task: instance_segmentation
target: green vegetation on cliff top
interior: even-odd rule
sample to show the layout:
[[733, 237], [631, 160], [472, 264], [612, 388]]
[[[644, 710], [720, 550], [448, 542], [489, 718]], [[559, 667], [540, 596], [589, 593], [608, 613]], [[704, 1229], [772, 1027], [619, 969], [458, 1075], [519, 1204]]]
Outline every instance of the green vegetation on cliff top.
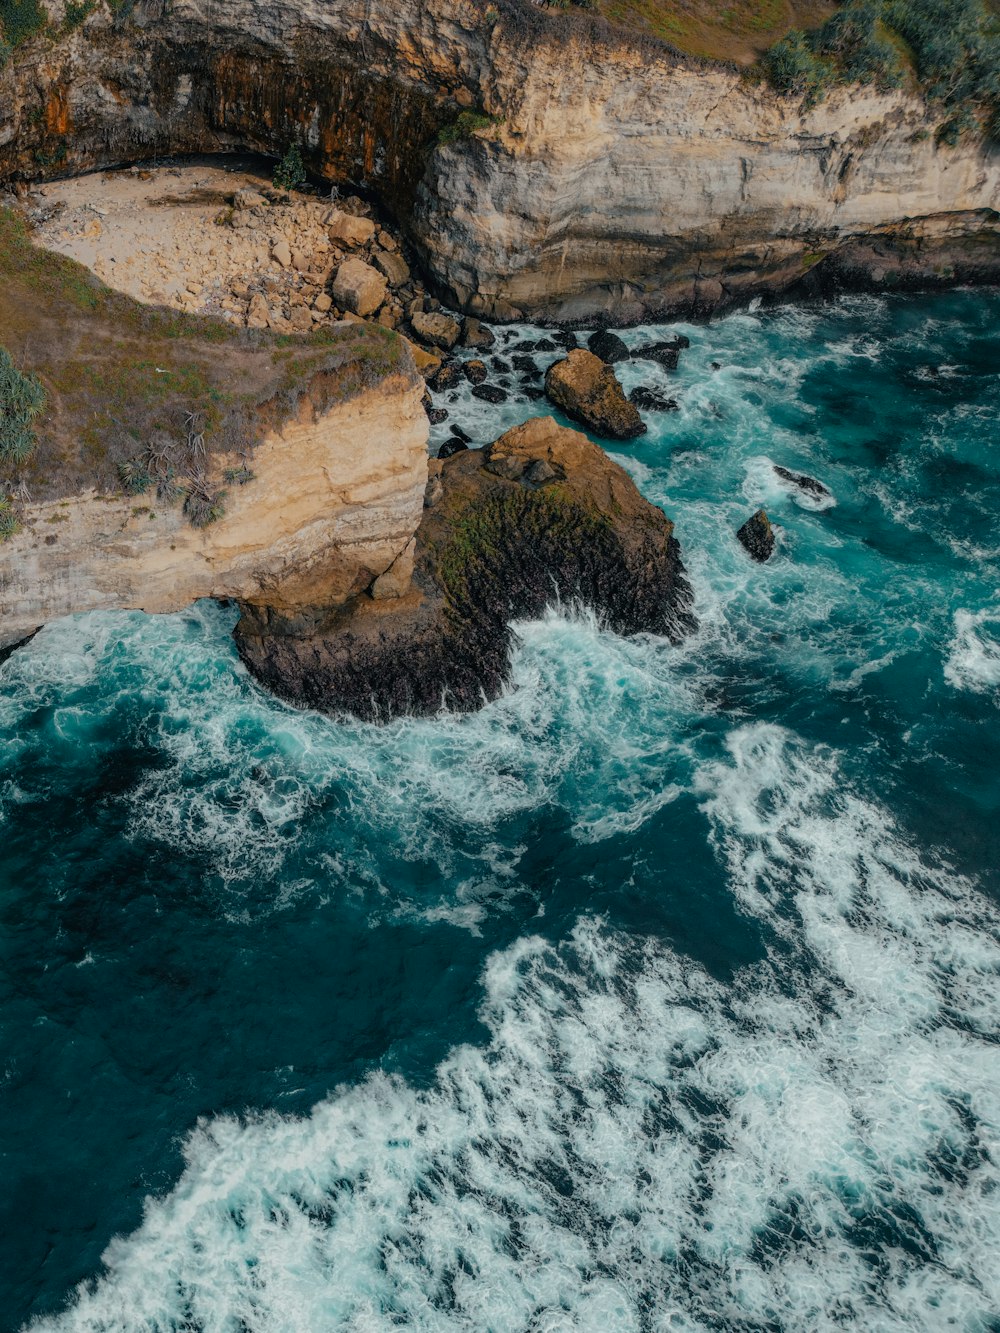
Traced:
[[[237, 480], [250, 476], [252, 449], [265, 433], [293, 414], [306, 390], [319, 411], [374, 384], [408, 363], [405, 342], [376, 324], [351, 323], [303, 336], [281, 336], [140, 304], [106, 287], [80, 264], [33, 246], [25, 220], [10, 209], [0, 208], [0, 327], [5, 354], [0, 359], [0, 394], [9, 380], [1, 416], [23, 446], [32, 435], [31, 446], [0, 451], [0, 505], [67, 496], [91, 486], [108, 493], [121, 489], [139, 494], [155, 488], [162, 503], [180, 503], [196, 491], [212, 508], [211, 455], [224, 453]], [[8, 409], [12, 404], [19, 414], [17, 427]]]
[[802, 97], [805, 105], [813, 105], [837, 84], [867, 83], [883, 90], [904, 86], [924, 94], [939, 119], [939, 139], [952, 144], [965, 132], [982, 132], [1000, 139], [1000, 0], [766, 0], [547, 0], [546, 12], [564, 14], [566, 22], [591, 10], [612, 23], [666, 43], [682, 54], [749, 67], [764, 77], [780, 92]]

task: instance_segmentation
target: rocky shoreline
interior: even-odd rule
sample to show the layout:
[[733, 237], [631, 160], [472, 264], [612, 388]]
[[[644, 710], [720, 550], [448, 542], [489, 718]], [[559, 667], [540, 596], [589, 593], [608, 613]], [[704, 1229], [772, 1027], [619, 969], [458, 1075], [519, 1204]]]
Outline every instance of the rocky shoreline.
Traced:
[[235, 636], [240, 655], [253, 674], [273, 692], [299, 705], [381, 721], [397, 715], [472, 710], [498, 695], [509, 680], [512, 622], [537, 616], [554, 601], [593, 608], [607, 628], [621, 634], [648, 632], [678, 639], [692, 628], [691, 596], [670, 519], [642, 497], [624, 470], [583, 435], [542, 416], [512, 430], [481, 451], [464, 451], [431, 463], [423, 517], [414, 539], [412, 587], [389, 599], [374, 589], [338, 607], [320, 606], [291, 618], [270, 608], [243, 604]]

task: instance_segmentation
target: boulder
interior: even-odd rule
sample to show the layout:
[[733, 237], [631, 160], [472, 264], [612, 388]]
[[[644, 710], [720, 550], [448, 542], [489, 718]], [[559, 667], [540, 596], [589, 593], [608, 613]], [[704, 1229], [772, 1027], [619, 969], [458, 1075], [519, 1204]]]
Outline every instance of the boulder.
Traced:
[[329, 294], [322, 292], [314, 299], [313, 308], [322, 314], [327, 313], [331, 310], [333, 302]]
[[766, 562], [773, 552], [775, 543], [774, 532], [764, 509], [760, 509], [749, 518], [737, 532], [737, 537], [752, 558], [760, 562]]
[[353, 248], [364, 245], [371, 241], [375, 233], [375, 225], [370, 219], [334, 210], [327, 218], [327, 233], [331, 241]]
[[461, 332], [459, 323], [449, 316], [439, 313], [430, 313], [416, 312], [411, 315], [410, 322], [415, 335], [422, 341], [450, 351], [457, 342]]
[[468, 449], [468, 444], [456, 435], [453, 435], [439, 447], [437, 455], [438, 459], [445, 459]]
[[410, 270], [402, 256], [397, 253], [381, 249], [376, 249], [373, 258], [376, 265], [392, 286], [397, 287], [402, 286], [410, 280]]
[[560, 347], [567, 350], [573, 350], [579, 346], [579, 340], [575, 331], [571, 330], [561, 330], [553, 334], [553, 341]]
[[458, 385], [462, 377], [461, 367], [455, 362], [449, 362], [440, 366], [440, 368], [430, 381], [430, 385], [434, 392], [441, 393], [453, 388]]
[[235, 192], [233, 199], [233, 205], [236, 210], [241, 211], [265, 207], [267, 202], [264, 196], [251, 188], [243, 188]]
[[607, 364], [614, 364], [629, 359], [630, 353], [628, 347], [620, 337], [610, 331], [602, 330], [589, 337], [587, 346], [589, 350]]
[[267, 302], [262, 293], [257, 292], [250, 298], [247, 314], [247, 327], [261, 329], [268, 326], [269, 312]]
[[467, 315], [462, 322], [462, 342], [465, 347], [480, 350], [486, 350], [494, 346], [496, 338], [494, 333], [477, 319]]
[[390, 601], [363, 592], [332, 616], [319, 606], [311, 616], [284, 617], [277, 609], [244, 605], [235, 636], [241, 657], [255, 676], [280, 695], [299, 705], [383, 720], [397, 714], [436, 714], [442, 706], [466, 712], [497, 696], [509, 682], [513, 621], [535, 618], [554, 602], [580, 602], [594, 609], [610, 630], [621, 635], [650, 632], [678, 640], [692, 628], [691, 596], [671, 524], [661, 510], [644, 499], [626, 472], [583, 435], [543, 416], [520, 425], [480, 452], [442, 444], [442, 458], [430, 460], [424, 512], [415, 540], [412, 592], [403, 578], [392, 583]]
[[488, 370], [484, 362], [480, 360], [470, 360], [463, 363], [461, 367], [463, 373], [466, 379], [473, 385], [479, 385], [484, 383], [488, 376]]
[[284, 268], [290, 267], [292, 256], [290, 246], [286, 240], [282, 239], [274, 244], [271, 251], [271, 256], [274, 261]]
[[612, 369], [591, 352], [581, 349], [569, 351], [568, 357], [550, 366], [545, 378], [545, 390], [549, 398], [570, 416], [601, 436], [613, 439], [631, 439], [643, 434], [646, 428], [635, 405], [627, 399]]
[[344, 261], [338, 268], [332, 287], [333, 300], [340, 307], [361, 317], [365, 317], [375, 312], [384, 301], [387, 289], [386, 279], [382, 274], [359, 258], [353, 257]]

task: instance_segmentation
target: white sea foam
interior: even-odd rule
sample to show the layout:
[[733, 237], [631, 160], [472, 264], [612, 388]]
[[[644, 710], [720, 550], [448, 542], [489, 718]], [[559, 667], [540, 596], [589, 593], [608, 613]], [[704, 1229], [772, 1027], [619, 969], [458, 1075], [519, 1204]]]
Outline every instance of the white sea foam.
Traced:
[[944, 677], [953, 688], [981, 693], [993, 693], [1000, 687], [1000, 607], [988, 607], [976, 612], [960, 609], [954, 613], [954, 636], [950, 644], [944, 667]]
[[454, 1049], [427, 1091], [381, 1075], [334, 1094], [304, 1119], [276, 1115], [205, 1121], [187, 1141], [185, 1173], [173, 1193], [149, 1203], [139, 1231], [108, 1246], [105, 1277], [82, 1289], [65, 1315], [37, 1325], [50, 1330], [234, 1330], [528, 1329], [841, 1330], [888, 1333], [986, 1330], [1000, 1303], [1000, 1064], [997, 924], [970, 885], [916, 857], [882, 811], [843, 789], [834, 753], [812, 750], [778, 727], [757, 725], [732, 732], [717, 759], [701, 764], [696, 779], [708, 825], [738, 901], [773, 941], [768, 956], [725, 985], [665, 945], [636, 943], [586, 919], [559, 948], [530, 937], [489, 959], [484, 978], [487, 1045]]

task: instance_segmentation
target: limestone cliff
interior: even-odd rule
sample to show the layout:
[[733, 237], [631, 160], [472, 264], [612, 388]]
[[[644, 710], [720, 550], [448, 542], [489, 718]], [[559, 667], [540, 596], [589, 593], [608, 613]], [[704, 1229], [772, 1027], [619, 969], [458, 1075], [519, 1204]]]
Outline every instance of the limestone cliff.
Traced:
[[[402, 591], [408, 582], [413, 536], [420, 519], [427, 474], [427, 422], [421, 405], [422, 383], [413, 372], [396, 374], [344, 401], [318, 408], [307, 391], [300, 400], [296, 416], [268, 434], [253, 452], [253, 479], [229, 487], [223, 518], [203, 529], [194, 528], [179, 506], [163, 506], [156, 500], [94, 492], [27, 507], [20, 532], [0, 547], [0, 648], [23, 639], [47, 619], [93, 609], [132, 608], [154, 612], [177, 611], [199, 597], [233, 597], [279, 609], [288, 618], [320, 599], [332, 606], [365, 589], [391, 569]], [[220, 477], [241, 459], [216, 453], [209, 466]]]
[[[972, 280], [999, 276], [1000, 154], [975, 140], [939, 146], [925, 103], [907, 93], [842, 88], [811, 111], [725, 68], [695, 65], [625, 36], [603, 35], [534, 13], [529, 24], [516, 23], [517, 4], [493, 7], [476, 0], [253, 0], [141, 0], [120, 23], [101, 10], [73, 31], [25, 45], [0, 77], [0, 176], [32, 177], [179, 151], [249, 146], [277, 153], [297, 139], [319, 172], [375, 191], [405, 224], [444, 295], [463, 307], [501, 317], [523, 313], [556, 319], [638, 319], [651, 312], [711, 311], [752, 295], [830, 277], [878, 284]], [[494, 125], [441, 144], [437, 133], [471, 105], [496, 118]]]

